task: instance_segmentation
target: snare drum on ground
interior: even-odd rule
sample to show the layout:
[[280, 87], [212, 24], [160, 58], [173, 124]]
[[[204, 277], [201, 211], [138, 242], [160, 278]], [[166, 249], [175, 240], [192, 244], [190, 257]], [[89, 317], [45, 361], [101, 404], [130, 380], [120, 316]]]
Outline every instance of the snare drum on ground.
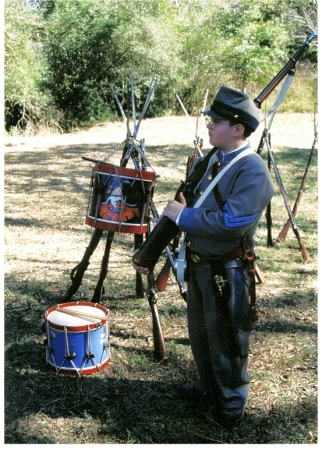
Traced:
[[47, 337], [46, 362], [60, 372], [72, 372], [80, 374], [78, 375], [91, 374], [100, 371], [107, 365], [110, 360], [110, 353], [109, 310], [103, 306], [95, 303], [79, 302], [72, 302], [55, 305], [45, 312], [46, 333]]

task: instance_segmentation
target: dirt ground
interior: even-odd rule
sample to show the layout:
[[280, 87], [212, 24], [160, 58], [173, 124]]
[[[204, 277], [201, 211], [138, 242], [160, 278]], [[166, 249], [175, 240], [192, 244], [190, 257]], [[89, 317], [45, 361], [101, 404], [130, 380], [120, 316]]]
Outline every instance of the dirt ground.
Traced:
[[[36, 136], [25, 137], [17, 136], [4, 138], [5, 152], [18, 151], [44, 151], [50, 147], [66, 145], [97, 144], [101, 146], [107, 143], [120, 143], [126, 138], [126, 128], [123, 121], [99, 124], [89, 129], [66, 134], [44, 134]], [[146, 149], [150, 146], [175, 144], [192, 146], [196, 135], [197, 118], [193, 117], [189, 120], [187, 116], [168, 116], [163, 118], [145, 119], [141, 122], [138, 134], [138, 139], [145, 139]], [[314, 137], [315, 124], [313, 114], [290, 113], [277, 113], [271, 127], [272, 147], [282, 147], [311, 148]], [[199, 129], [198, 136], [203, 138], [205, 150], [210, 149], [205, 123], [202, 118], [199, 122]], [[255, 150], [256, 149], [266, 122], [262, 121], [256, 132], [251, 137], [251, 141]], [[97, 157], [101, 158], [107, 155], [98, 152]]]

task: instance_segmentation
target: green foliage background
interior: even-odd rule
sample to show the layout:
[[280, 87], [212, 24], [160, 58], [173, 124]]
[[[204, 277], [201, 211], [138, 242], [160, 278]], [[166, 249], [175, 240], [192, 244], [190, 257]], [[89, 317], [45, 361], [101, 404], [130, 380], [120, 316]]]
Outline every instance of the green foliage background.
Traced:
[[[158, 85], [146, 116], [153, 117], [178, 113], [180, 108], [174, 94], [178, 93], [188, 111], [194, 113], [201, 105], [207, 88], [212, 98], [220, 84], [227, 84], [238, 89], [245, 90], [252, 96], [258, 94], [317, 27], [317, 0], [311, 0], [116, 0], [5, 0], [5, 127], [7, 132], [23, 130], [34, 133], [41, 127], [58, 127], [69, 130], [76, 126], [88, 125], [99, 120], [112, 120], [120, 115], [109, 85], [114, 85], [126, 113], [131, 111], [129, 104], [129, 73], [133, 74], [137, 107], [139, 111], [144, 104], [149, 87], [154, 76], [158, 77]], [[316, 101], [317, 59], [317, 44], [315, 40], [302, 58], [299, 76], [302, 91], [296, 101], [285, 105], [286, 110], [303, 111], [313, 110]]]

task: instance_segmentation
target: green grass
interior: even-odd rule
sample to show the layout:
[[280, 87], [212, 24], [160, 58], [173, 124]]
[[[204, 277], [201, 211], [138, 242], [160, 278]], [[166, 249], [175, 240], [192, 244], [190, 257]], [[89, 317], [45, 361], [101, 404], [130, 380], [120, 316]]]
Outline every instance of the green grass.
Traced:
[[[243, 424], [227, 431], [215, 423], [213, 405], [195, 410], [177, 400], [177, 390], [180, 385], [195, 380], [197, 373], [189, 344], [186, 319], [186, 307], [172, 274], [165, 292], [158, 293], [157, 304], [167, 351], [167, 359], [160, 361], [154, 357], [151, 311], [146, 297], [135, 298], [135, 276], [129, 255], [133, 247], [133, 235], [116, 234], [113, 241], [108, 274], [105, 281], [102, 302], [110, 311], [111, 347], [111, 360], [104, 371], [81, 377], [57, 373], [46, 364], [45, 322], [44, 315], [49, 308], [60, 302], [70, 283], [70, 272], [81, 260], [93, 230], [84, 224], [91, 165], [80, 161], [81, 156], [91, 154], [92, 146], [77, 146], [51, 147], [45, 152], [32, 151], [7, 153], [5, 168], [5, 304], [5, 444], [287, 444], [317, 444], [317, 151], [313, 158], [295, 221], [312, 261], [305, 263], [292, 227], [283, 243], [276, 239], [288, 217], [282, 198], [277, 189], [272, 204], [272, 225], [273, 247], [267, 247], [267, 225], [264, 215], [256, 234], [258, 262], [267, 282], [257, 285], [257, 306], [259, 318], [251, 335], [249, 370], [251, 377], [251, 391]], [[188, 147], [174, 144], [151, 148], [149, 155], [154, 166], [167, 169], [167, 174], [158, 179], [155, 200], [158, 207], [174, 194], [184, 173], [184, 161], [191, 151]], [[298, 148], [293, 145], [277, 147], [276, 158], [292, 207], [297, 194], [310, 148]], [[104, 249], [105, 236], [94, 253], [74, 300], [90, 301], [96, 284]], [[164, 262], [164, 254], [157, 266], [157, 274]], [[111, 151], [112, 145], [103, 151]]]

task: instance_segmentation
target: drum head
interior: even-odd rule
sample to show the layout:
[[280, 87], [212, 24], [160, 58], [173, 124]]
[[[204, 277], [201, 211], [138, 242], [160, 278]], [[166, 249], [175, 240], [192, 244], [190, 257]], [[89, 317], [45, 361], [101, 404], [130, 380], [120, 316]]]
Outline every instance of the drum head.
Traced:
[[91, 303], [81, 302], [83, 303], [68, 303], [57, 305], [48, 310], [45, 315], [46, 319], [53, 328], [61, 329], [66, 328], [72, 330], [79, 331], [88, 327], [93, 328], [97, 327], [98, 323], [100, 325], [105, 324], [109, 316], [109, 311], [104, 306]]

